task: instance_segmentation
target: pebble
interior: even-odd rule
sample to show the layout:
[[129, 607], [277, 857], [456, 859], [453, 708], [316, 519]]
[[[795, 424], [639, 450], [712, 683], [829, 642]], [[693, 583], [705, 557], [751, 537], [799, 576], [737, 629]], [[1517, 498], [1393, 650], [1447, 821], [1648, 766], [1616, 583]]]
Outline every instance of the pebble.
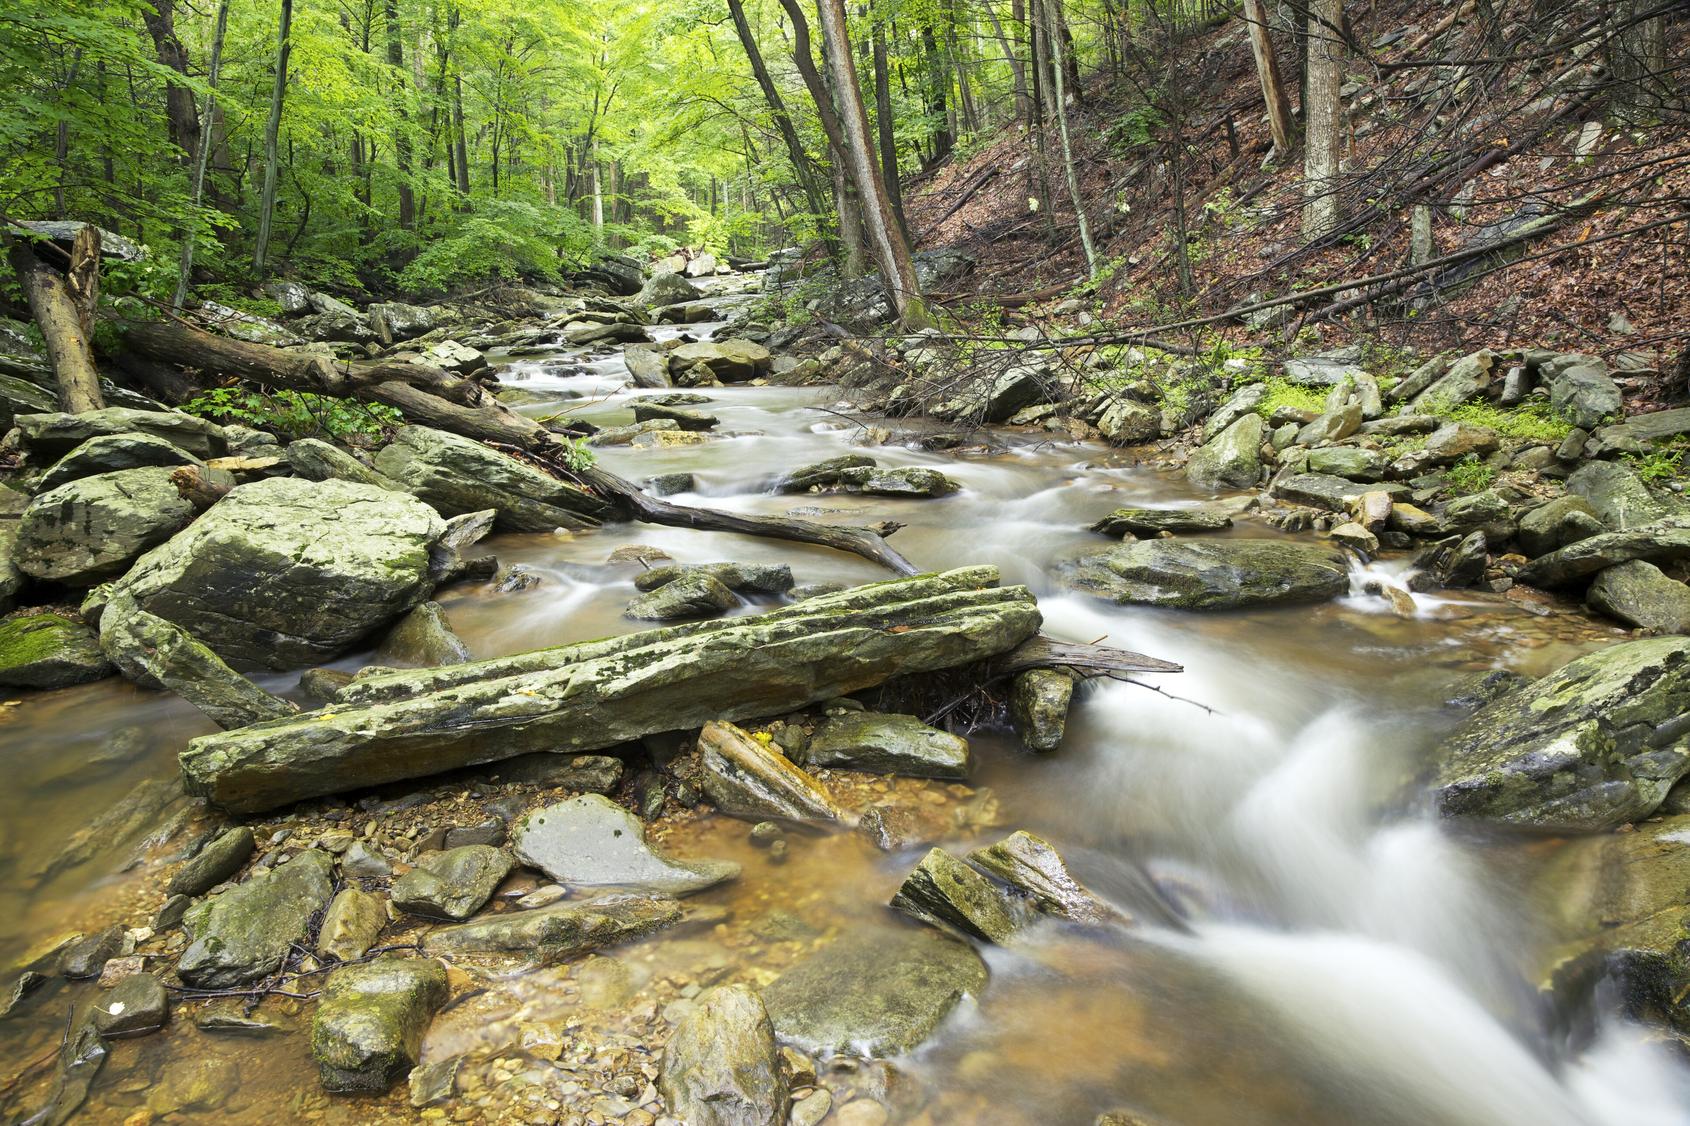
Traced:
[[860, 1098], [839, 1107], [835, 1119], [837, 1126], [883, 1126], [890, 1118], [886, 1107], [874, 1099]]
[[793, 1103], [789, 1113], [788, 1122], [789, 1126], [815, 1126], [825, 1118], [832, 1107], [832, 1095], [824, 1088], [816, 1088], [805, 1097]]

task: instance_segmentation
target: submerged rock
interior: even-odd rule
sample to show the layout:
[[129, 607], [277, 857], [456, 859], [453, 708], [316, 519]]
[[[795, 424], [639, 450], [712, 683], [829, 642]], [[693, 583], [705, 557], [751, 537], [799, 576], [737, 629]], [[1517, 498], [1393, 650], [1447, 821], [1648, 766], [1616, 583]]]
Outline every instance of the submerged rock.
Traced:
[[805, 765], [918, 777], [960, 780], [967, 778], [972, 763], [966, 740], [926, 725], [915, 717], [901, 714], [860, 711], [829, 718], [819, 727], [799, 757]]
[[779, 594], [793, 590], [794, 580], [790, 566], [785, 564], [710, 563], [706, 564], [683, 564], [653, 567], [639, 574], [634, 581], [637, 589], [649, 592], [693, 574], [708, 574], [732, 591], [742, 594]]
[[778, 1037], [811, 1054], [891, 1056], [911, 1051], [927, 1039], [966, 993], [979, 994], [989, 978], [985, 964], [969, 945], [929, 928], [859, 929], [831, 942], [786, 971], [763, 991], [763, 1000]]
[[202, 895], [237, 873], [255, 851], [255, 841], [251, 829], [243, 825], [227, 829], [209, 842], [174, 874], [166, 885], [166, 894], [194, 896]]
[[1690, 638], [1674, 637], [1628, 642], [1579, 658], [1530, 686], [1504, 696], [1473, 715], [1438, 747], [1436, 791], [1444, 815], [1476, 818], [1548, 831], [1596, 831], [1648, 816], [1662, 801], [1671, 787], [1690, 767]]
[[741, 606], [741, 599], [709, 572], [695, 571], [676, 578], [630, 601], [625, 608], [624, 616], [638, 620], [667, 621], [714, 617]]
[[646, 843], [643, 825], [631, 813], [600, 795], [584, 795], [532, 811], [518, 822], [512, 835], [517, 858], [563, 884], [575, 886], [607, 886], [666, 895], [687, 895], [739, 876], [740, 865], [726, 861], [682, 861], [663, 855]]
[[123, 599], [186, 630], [227, 661], [280, 668], [320, 663], [357, 643], [377, 627], [415, 606], [430, 594], [430, 549], [445, 530], [439, 515], [418, 500], [370, 486], [338, 481], [313, 482], [292, 478], [276, 478], [237, 486], [182, 534], [147, 554], [112, 589], [111, 606]]
[[448, 517], [489, 509], [497, 511], [497, 527], [502, 531], [551, 531], [558, 528], [583, 529], [597, 526], [608, 505], [591, 493], [471, 439], [414, 424], [403, 428], [375, 457], [375, 469]]
[[1030, 749], [1042, 752], [1054, 751], [1061, 744], [1074, 688], [1073, 678], [1059, 671], [1048, 669], [1034, 669], [1017, 674], [1011, 686], [1009, 708], [1012, 725], [1020, 741]]
[[499, 849], [485, 844], [471, 844], [446, 850], [424, 853], [411, 871], [393, 882], [390, 891], [392, 901], [399, 910], [428, 917], [464, 920], [481, 909], [513, 866], [510, 856]]
[[92, 1013], [93, 1024], [103, 1035], [116, 1037], [135, 1035], [161, 1028], [168, 1021], [170, 1009], [168, 995], [163, 985], [154, 974], [137, 973], [126, 977], [94, 1003]]
[[1063, 569], [1059, 576], [1072, 587], [1120, 603], [1136, 603], [1183, 609], [1226, 609], [1319, 602], [1342, 595], [1349, 590], [1348, 565], [1342, 553], [1333, 548], [1285, 540], [1240, 538], [1219, 540], [1152, 540], [1126, 544], [1077, 560]]
[[343, 966], [331, 971], [325, 980], [312, 1027], [311, 1046], [325, 1089], [339, 1093], [383, 1093], [416, 1065], [426, 1026], [449, 997], [445, 967], [430, 959], [387, 956], [368, 963]]
[[997, 884], [941, 848], [933, 848], [906, 878], [890, 901], [891, 906], [917, 919], [947, 930], [1001, 944], [1009, 940], [1026, 920], [1020, 905]]
[[538, 964], [551, 964], [632, 939], [644, 937], [678, 921], [682, 915], [680, 904], [667, 896], [613, 896], [581, 902], [564, 902], [528, 910], [503, 912], [458, 925], [434, 929], [424, 939], [424, 951], [432, 955], [516, 955]]
[[729, 723], [713, 722], [705, 724], [699, 738], [703, 787], [711, 802], [726, 815], [755, 820], [770, 818], [799, 823], [835, 823], [847, 820], [847, 816], [815, 779], [791, 763], [782, 753]]
[[320, 957], [337, 961], [355, 961], [363, 957], [374, 944], [387, 922], [387, 908], [383, 899], [354, 887], [346, 887], [336, 894], [325, 913], [319, 933], [316, 949]]
[[64, 977], [74, 980], [95, 978], [100, 975], [107, 962], [123, 953], [126, 933], [124, 927], [117, 923], [73, 942], [65, 951], [60, 962], [60, 971]]
[[1063, 858], [1049, 842], [1029, 832], [1019, 831], [993, 845], [975, 850], [968, 855], [972, 863], [1027, 896], [1041, 913], [1084, 924], [1124, 923], [1131, 921], [1101, 900], [1072, 875]]
[[81, 622], [62, 615], [48, 613], [13, 617], [0, 621], [0, 686], [29, 688], [57, 688], [102, 679], [114, 673], [113, 667], [101, 650], [95, 632]]
[[1652, 564], [1638, 559], [1608, 568], [1598, 573], [1587, 592], [1586, 599], [1590, 606], [1630, 625], [1663, 633], [1690, 633], [1690, 589], [1685, 583], [1669, 578]]
[[787, 1086], [772, 1025], [761, 998], [749, 986], [736, 984], [714, 988], [699, 996], [691, 1010], [680, 1020], [663, 1052], [658, 1085], [670, 1113], [693, 1126], [781, 1126], [786, 1120]]
[[39, 494], [21, 516], [13, 553], [14, 565], [32, 578], [83, 587], [123, 574], [138, 557], [188, 525], [195, 517], [195, 507], [182, 497], [171, 481], [172, 468], [145, 467], [80, 478]]
[[310, 848], [273, 870], [260, 873], [232, 888], [191, 908], [183, 921], [192, 939], [178, 963], [177, 972], [185, 984], [204, 989], [232, 988], [271, 975], [281, 968], [295, 947], [307, 945], [312, 918], [326, 905], [333, 890], [332, 858], [325, 852]]
[[472, 658], [469, 648], [453, 631], [439, 602], [427, 601], [414, 608], [394, 625], [383, 640], [376, 653], [377, 661], [384, 664], [429, 667], [461, 663]]

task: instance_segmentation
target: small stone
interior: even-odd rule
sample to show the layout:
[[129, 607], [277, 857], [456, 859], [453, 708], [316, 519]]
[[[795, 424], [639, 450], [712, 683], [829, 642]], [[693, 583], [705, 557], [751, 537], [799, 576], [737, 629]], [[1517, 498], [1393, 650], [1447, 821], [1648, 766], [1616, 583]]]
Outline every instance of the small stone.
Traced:
[[81, 939], [66, 950], [60, 962], [60, 973], [68, 979], [85, 979], [99, 976], [107, 962], [122, 953], [125, 942], [125, 928], [115, 924]]
[[154, 1030], [163, 1026], [169, 1017], [168, 994], [156, 975], [137, 973], [125, 978], [93, 1003], [92, 1016], [95, 1027], [106, 1036], [126, 1036]]
[[789, 1113], [788, 1126], [816, 1126], [825, 1118], [832, 1107], [832, 1095], [824, 1088], [816, 1088], [805, 1097], [793, 1103]]
[[345, 962], [354, 961], [363, 957], [374, 944], [387, 922], [386, 904], [381, 898], [348, 886], [336, 894], [325, 913], [319, 933], [316, 949], [322, 957]]
[[393, 883], [390, 892], [395, 907], [409, 913], [458, 920], [467, 919], [485, 904], [512, 866], [511, 856], [489, 845], [467, 845], [443, 851], [426, 853], [419, 860], [416, 867]]
[[312, 1029], [311, 1043], [325, 1089], [341, 1093], [382, 1093], [415, 1065], [426, 1026], [448, 997], [446, 970], [438, 962], [421, 958], [384, 957], [368, 963], [344, 966], [330, 973], [324, 983]]
[[378, 848], [360, 839], [351, 844], [341, 858], [340, 864], [343, 874], [348, 877], [363, 879], [384, 879], [391, 875], [392, 865]]
[[102, 988], [109, 989], [131, 976], [145, 972], [145, 958], [138, 955], [130, 955], [111, 958], [105, 964], [98, 977], [98, 985]]
[[763, 821], [754, 825], [749, 833], [751, 842], [762, 847], [766, 847], [784, 839], [784, 831], [780, 825], [772, 821]]
[[244, 826], [238, 826], [225, 831], [203, 847], [198, 853], [173, 875], [166, 888], [168, 894], [202, 895], [238, 872], [255, 850], [255, 843], [251, 829]]

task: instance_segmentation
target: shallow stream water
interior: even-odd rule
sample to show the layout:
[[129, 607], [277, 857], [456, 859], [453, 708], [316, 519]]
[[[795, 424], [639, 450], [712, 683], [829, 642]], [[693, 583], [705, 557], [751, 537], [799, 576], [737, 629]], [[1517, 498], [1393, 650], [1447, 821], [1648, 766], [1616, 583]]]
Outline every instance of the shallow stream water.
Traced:
[[[1585, 842], [1517, 842], [1451, 831], [1430, 813], [1417, 786], [1431, 745], [1458, 717], [1442, 703], [1460, 679], [1497, 667], [1537, 675], [1622, 636], [1567, 607], [1492, 596], [1422, 597], [1412, 620], [1365, 594], [1306, 609], [1201, 615], [1112, 606], [1064, 592], [1051, 579], [1053, 563], [1104, 543], [1084, 526], [1117, 506], [1196, 504], [1182, 477], [1133, 466], [1121, 451], [1029, 433], [995, 433], [992, 448], [937, 454], [890, 444], [868, 448], [885, 465], [934, 465], [965, 486], [939, 501], [769, 494], [769, 482], [786, 469], [858, 448], [864, 433], [829, 388], [734, 387], [706, 389], [727, 438], [671, 449], [601, 448], [601, 463], [631, 479], [690, 470], [697, 487], [678, 502], [854, 523], [905, 522], [892, 542], [923, 569], [989, 562], [1039, 595], [1048, 634], [1117, 645], [1181, 663], [1186, 671], [1133, 685], [1104, 681], [1081, 688], [1061, 750], [1038, 757], [989, 732], [976, 735], [977, 788], [990, 788], [997, 824], [958, 833], [963, 847], [1024, 827], [1050, 839], [1089, 884], [1143, 921], [1105, 939], [1042, 931], [1014, 950], [990, 950], [991, 984], [899, 1068], [898, 1083], [840, 1072], [907, 1122], [1083, 1123], [1114, 1109], [1173, 1123], [1266, 1123], [1653, 1126], [1690, 1121], [1686, 1064], [1679, 1048], [1600, 1009], [1575, 1022], [1549, 1008], [1532, 985], [1555, 936], [1530, 883], [1547, 857]], [[657, 938], [569, 967], [498, 979], [435, 1022], [423, 1058], [504, 1052], [446, 1117], [504, 1121], [576, 1121], [555, 1081], [644, 1055], [696, 981], [767, 980], [820, 939], [847, 929], [903, 926], [883, 905], [919, 855], [884, 855], [853, 834], [792, 838], [790, 861], [776, 867], [748, 844], [743, 823], [715, 817], [682, 820], [664, 842], [677, 852], [730, 857], [747, 865], [741, 880], [697, 897], [730, 911], [717, 927]], [[159, 899], [150, 861], [121, 872], [159, 822], [101, 826], [66, 857], [66, 843], [115, 801], [173, 776], [175, 751], [211, 726], [184, 703], [114, 681], [26, 697], [0, 709], [0, 965], [64, 931], [152, 916]], [[541, 580], [527, 591], [461, 586], [439, 595], [453, 626], [481, 657], [638, 629], [621, 615], [638, 566], [606, 562], [617, 546], [652, 544], [681, 562], [788, 561], [801, 583], [874, 581], [885, 574], [856, 557], [764, 539], [626, 524], [586, 534], [495, 537], [487, 548]], [[303, 1034], [262, 1042], [209, 1037], [179, 1012], [170, 1032], [116, 1045], [83, 1113], [86, 1121], [409, 1121], [403, 1086], [388, 1100], [330, 1099], [319, 1092]], [[528, 412], [569, 411], [605, 426], [629, 422], [632, 391], [619, 356], [560, 355], [513, 362], [504, 381], [547, 397]], [[60, 990], [0, 1026], [0, 1084], [55, 1044], [76, 990]], [[961, 788], [876, 780], [863, 800], [958, 801]], [[1191, 925], [1163, 926], [1147, 908], [1145, 873]], [[639, 1122], [644, 1091], [587, 1116]], [[538, 1095], [500, 1099], [526, 1073]], [[1231, 534], [1276, 535], [1245, 516]], [[1370, 576], [1393, 580], [1402, 567], [1385, 562]], [[289, 692], [296, 677], [274, 676], [265, 686]], [[219, 1092], [192, 1099], [194, 1082]]]

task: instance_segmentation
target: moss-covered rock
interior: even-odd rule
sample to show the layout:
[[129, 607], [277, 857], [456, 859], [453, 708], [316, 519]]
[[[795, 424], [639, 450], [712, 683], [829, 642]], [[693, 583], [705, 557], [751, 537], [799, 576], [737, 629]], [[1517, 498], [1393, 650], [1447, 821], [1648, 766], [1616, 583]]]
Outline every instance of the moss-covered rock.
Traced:
[[432, 667], [465, 662], [473, 657], [467, 646], [453, 631], [439, 602], [427, 601], [412, 609], [389, 630], [377, 650], [376, 659], [380, 664], [421, 667]]
[[1265, 423], [1254, 411], [1243, 414], [1193, 453], [1186, 466], [1186, 475], [1192, 483], [1206, 489], [1219, 489], [1223, 487], [1248, 488], [1255, 485], [1261, 473], [1260, 451], [1264, 441]]
[[626, 617], [637, 620], [654, 621], [675, 621], [718, 616], [741, 605], [741, 599], [711, 573], [695, 571], [676, 578], [630, 601], [624, 611]]
[[416, 1064], [426, 1026], [449, 997], [445, 967], [431, 959], [389, 956], [366, 963], [343, 966], [330, 972], [324, 983], [311, 1031], [311, 1047], [325, 1089], [340, 1093], [382, 1093]]
[[966, 740], [926, 725], [914, 716], [853, 710], [824, 721], [806, 746], [794, 754], [806, 765], [877, 773], [959, 780], [967, 778], [972, 762]]
[[415, 868], [392, 883], [390, 894], [394, 905], [402, 911], [434, 918], [465, 919], [476, 913], [487, 901], [512, 867], [511, 857], [500, 849], [484, 844], [472, 844], [425, 854], [418, 858]]
[[97, 435], [78, 446], [52, 465], [41, 478], [35, 491], [45, 492], [80, 478], [130, 469], [149, 467], [173, 467], [204, 464], [200, 460], [164, 439], [139, 433]]
[[178, 961], [177, 972], [184, 983], [198, 988], [218, 989], [235, 987], [274, 974], [297, 946], [308, 946], [310, 921], [327, 903], [333, 890], [332, 859], [327, 852], [311, 849], [191, 908], [183, 920], [192, 940]]
[[374, 470], [434, 507], [441, 515], [452, 516], [494, 508], [501, 531], [551, 531], [558, 528], [581, 529], [597, 526], [608, 505], [584, 488], [563, 481], [476, 441], [428, 427], [405, 426], [374, 459]]
[[682, 914], [679, 902], [667, 896], [608, 896], [580, 902], [565, 902], [535, 909], [497, 913], [462, 924], [438, 928], [424, 937], [424, 950], [433, 956], [513, 956], [530, 963], [549, 964], [654, 933], [677, 922]]
[[998, 884], [941, 848], [932, 848], [903, 881], [889, 904], [914, 918], [967, 937], [973, 937], [996, 943], [1005, 943], [1028, 921], [1029, 912]]
[[1010, 717], [1015, 732], [1025, 746], [1035, 751], [1048, 752], [1056, 749], [1062, 740], [1074, 687], [1073, 677], [1056, 670], [1035, 668], [1018, 674], [1012, 682], [1010, 696]]
[[1669, 577], [1652, 564], [1641, 560], [1633, 560], [1598, 572], [1585, 595], [1590, 606], [1627, 624], [1665, 634], [1690, 634], [1690, 586]]
[[195, 509], [171, 483], [171, 468], [148, 466], [75, 479], [38, 495], [21, 517], [14, 552], [15, 565], [26, 574], [40, 580], [85, 587], [123, 574], [140, 555], [174, 535], [194, 519]]
[[714, 988], [700, 996], [691, 1010], [680, 1020], [664, 1050], [658, 1085], [670, 1113], [693, 1126], [779, 1126], [786, 1121], [787, 1086], [771, 1022], [759, 995], [748, 986], [736, 984]]
[[1469, 718], [1437, 749], [1436, 795], [1445, 816], [1472, 818], [1549, 831], [1595, 831], [1643, 818], [1660, 805], [1673, 783], [1690, 771], [1690, 731], [1683, 719], [1690, 711], [1690, 638], [1672, 637], [1625, 643], [1579, 658], [1531, 685], [1501, 697]]
[[112, 674], [113, 667], [101, 651], [94, 631], [80, 621], [57, 614], [46, 613], [13, 617], [0, 622], [0, 684], [8, 687], [55, 688], [101, 679]]
[[1060, 569], [1059, 578], [1077, 589], [1117, 602], [1202, 610], [1297, 604], [1324, 601], [1349, 591], [1348, 566], [1342, 553], [1330, 547], [1273, 539], [1226, 539], [1222, 540], [1152, 540], [1126, 544], [1075, 561]]
[[119, 407], [110, 407], [99, 410], [75, 413], [50, 412], [17, 416], [14, 421], [22, 443], [37, 464], [50, 464], [91, 439], [103, 435], [140, 434], [161, 439], [202, 460], [226, 455], [227, 443], [223, 428], [212, 422], [178, 411], [158, 411]]

